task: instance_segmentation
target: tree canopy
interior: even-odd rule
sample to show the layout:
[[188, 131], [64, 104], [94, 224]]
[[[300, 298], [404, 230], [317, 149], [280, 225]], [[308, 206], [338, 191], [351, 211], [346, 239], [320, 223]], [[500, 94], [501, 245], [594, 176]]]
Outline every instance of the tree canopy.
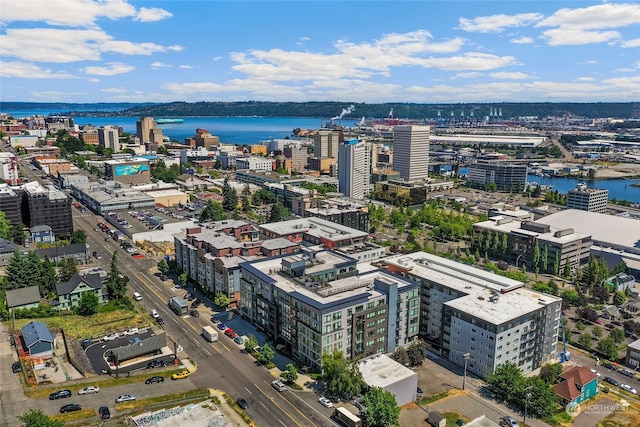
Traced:
[[367, 409], [364, 416], [368, 426], [377, 427], [383, 427], [395, 425], [399, 425], [399, 421], [400, 409], [394, 395], [390, 392], [379, 387], [372, 387], [364, 396], [364, 402]]
[[200, 215], [199, 221], [202, 222], [220, 221], [228, 218], [224, 210], [223, 205], [219, 202], [209, 200]]
[[341, 351], [335, 350], [332, 354], [326, 353], [322, 355], [323, 374], [322, 379], [325, 390], [330, 394], [336, 395], [348, 398], [360, 394], [365, 387], [364, 381], [355, 361], [345, 359]]

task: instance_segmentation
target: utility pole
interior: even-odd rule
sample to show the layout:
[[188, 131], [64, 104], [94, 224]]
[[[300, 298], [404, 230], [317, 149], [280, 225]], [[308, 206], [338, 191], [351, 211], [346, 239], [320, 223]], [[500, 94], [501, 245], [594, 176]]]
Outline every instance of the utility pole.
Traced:
[[462, 390], [465, 390], [466, 384], [467, 374], [467, 370], [468, 362], [471, 358], [471, 354], [469, 353], [465, 353], [463, 356], [465, 361], [464, 368], [464, 373]]
[[525, 426], [526, 422], [528, 405], [528, 401], [531, 397], [532, 396], [530, 392], [527, 392], [525, 396], [525, 406], [523, 422], [523, 426]]

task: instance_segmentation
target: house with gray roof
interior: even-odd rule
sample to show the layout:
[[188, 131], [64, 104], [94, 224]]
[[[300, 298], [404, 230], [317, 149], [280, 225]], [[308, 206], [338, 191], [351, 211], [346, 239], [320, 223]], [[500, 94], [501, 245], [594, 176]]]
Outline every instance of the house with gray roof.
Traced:
[[[32, 321], [23, 327], [21, 330], [25, 346], [27, 347], [29, 356], [33, 359], [51, 359], [53, 356], [53, 351], [55, 343], [55, 339], [44, 323]], [[44, 366], [44, 361], [40, 363], [34, 363], [34, 368], [39, 369]]]
[[29, 287], [19, 288], [6, 291], [6, 296], [7, 308], [12, 309], [20, 308], [21, 309], [25, 309], [37, 307], [40, 301], [41, 296], [38, 286], [31, 286]]
[[57, 308], [60, 310], [70, 310], [77, 306], [83, 294], [87, 292], [94, 292], [98, 297], [99, 304], [103, 304], [107, 301], [103, 292], [103, 283], [99, 274], [91, 274], [84, 276], [76, 274], [69, 281], [57, 284], [56, 286], [56, 290], [58, 297], [58, 304]]
[[88, 258], [86, 243], [75, 243], [64, 246], [59, 246], [43, 249], [38, 249], [34, 251], [39, 257], [43, 259], [47, 256], [52, 262], [58, 263], [66, 258], [74, 258], [77, 264], [88, 264]]
[[4, 239], [0, 239], [0, 266], [4, 266], [8, 265], [11, 258], [13, 257], [14, 253], [19, 248], [15, 244], [9, 241]]
[[55, 243], [55, 235], [52, 228], [47, 225], [37, 225], [32, 227], [31, 227], [29, 231], [30, 235], [30, 239], [32, 243]]

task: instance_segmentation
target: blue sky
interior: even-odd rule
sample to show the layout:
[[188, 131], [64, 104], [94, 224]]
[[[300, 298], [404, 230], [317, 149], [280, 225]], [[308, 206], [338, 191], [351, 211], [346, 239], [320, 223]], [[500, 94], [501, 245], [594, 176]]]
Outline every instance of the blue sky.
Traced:
[[617, 102], [640, 101], [640, 4], [631, 2], [557, 1], [348, 1], [247, 1], [183, 0], [179, 1], [75, 0], [2, 0], [0, 7], [0, 101], [65, 102], [278, 101], [410, 102], [415, 103], [523, 102]]

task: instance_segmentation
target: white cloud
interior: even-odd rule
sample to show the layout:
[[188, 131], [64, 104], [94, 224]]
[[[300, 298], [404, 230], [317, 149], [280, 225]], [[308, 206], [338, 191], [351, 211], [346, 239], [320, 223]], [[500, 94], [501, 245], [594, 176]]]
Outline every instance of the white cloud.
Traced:
[[640, 38], [636, 38], [636, 39], [627, 40], [622, 42], [620, 45], [621, 47], [626, 48], [633, 48], [640, 47]]
[[115, 39], [100, 29], [90, 29], [68, 30], [49, 28], [33, 28], [29, 29], [8, 29], [4, 35], [0, 35], [0, 55], [11, 56], [30, 61], [55, 62], [62, 63], [89, 60], [100, 60], [103, 53], [117, 53], [125, 55], [148, 55], [169, 50], [180, 50], [181, 46], [163, 46], [153, 43], [137, 43]]
[[87, 79], [89, 82], [96, 83], [100, 82], [100, 79], [96, 78], [89, 78]]
[[138, 12], [133, 21], [148, 22], [153, 22], [162, 20], [173, 16], [173, 14], [163, 9], [159, 8], [150, 8], [142, 7]]
[[150, 64], [151, 68], [155, 69], [164, 68], [168, 68], [174, 66], [171, 64], [164, 63], [162, 62], [157, 61]]
[[192, 69], [196, 68], [190, 65], [183, 64], [178, 66], [180, 67], [178, 68], [185, 69]]
[[79, 78], [66, 72], [55, 72], [50, 69], [41, 67], [35, 64], [16, 61], [4, 61], [0, 60], [0, 77], [15, 77], [31, 79], [62, 79]]
[[514, 80], [522, 80], [530, 78], [528, 74], [520, 72], [510, 72], [502, 71], [504, 72], [499, 72], [489, 73], [490, 77], [495, 79]]
[[30, 93], [32, 100], [43, 101], [75, 101], [86, 94], [82, 92], [73, 92], [51, 91], [31, 91]]
[[526, 13], [524, 14], [508, 15], [502, 14], [489, 16], [479, 17], [473, 19], [459, 18], [459, 28], [465, 31], [471, 32], [490, 33], [499, 33], [503, 31], [507, 28], [516, 27], [528, 26], [543, 19], [543, 15], [536, 13]]
[[220, 57], [222, 56], [216, 56], [218, 57], [214, 57], [212, 60], [215, 62], [219, 61], [224, 58]]
[[590, 82], [595, 81], [595, 79], [591, 77], [587, 77], [585, 76], [583, 77], [579, 77], [575, 80], [582, 82]]
[[559, 10], [550, 16], [537, 23], [535, 27], [552, 27], [542, 33], [550, 46], [575, 45], [609, 42], [620, 39], [620, 32], [611, 30], [636, 25], [640, 22], [640, 4], [613, 4], [605, 3], [583, 8], [572, 9], [564, 8]]
[[[627, 73], [636, 72], [636, 69], [632, 68], [619, 68], [612, 71], [622, 73]], [[636, 64], [637, 67], [640, 68], [640, 64]]]
[[117, 19], [135, 15], [135, 8], [123, 0], [104, 0], [100, 1], [84, 0], [2, 0], [2, 14], [0, 21], [4, 23], [18, 21], [45, 22], [51, 25], [72, 26], [78, 26], [87, 27], [93, 25], [97, 18], [104, 17], [111, 19]]
[[101, 90], [103, 92], [115, 94], [122, 94], [127, 93], [127, 90], [123, 88], [105, 88]]
[[477, 78], [481, 76], [482, 76], [482, 74], [478, 72], [469, 72], [465, 73], [456, 73], [453, 77], [449, 78], [452, 80], [459, 79], [464, 79]]
[[110, 76], [127, 73], [135, 70], [135, 67], [130, 65], [118, 62], [110, 62], [105, 67], [99, 66], [89, 66], [84, 68], [84, 72], [89, 75]]
[[517, 44], [529, 44], [534, 43], [534, 39], [530, 37], [522, 36], [524, 37], [515, 38], [510, 40], [510, 43]]

